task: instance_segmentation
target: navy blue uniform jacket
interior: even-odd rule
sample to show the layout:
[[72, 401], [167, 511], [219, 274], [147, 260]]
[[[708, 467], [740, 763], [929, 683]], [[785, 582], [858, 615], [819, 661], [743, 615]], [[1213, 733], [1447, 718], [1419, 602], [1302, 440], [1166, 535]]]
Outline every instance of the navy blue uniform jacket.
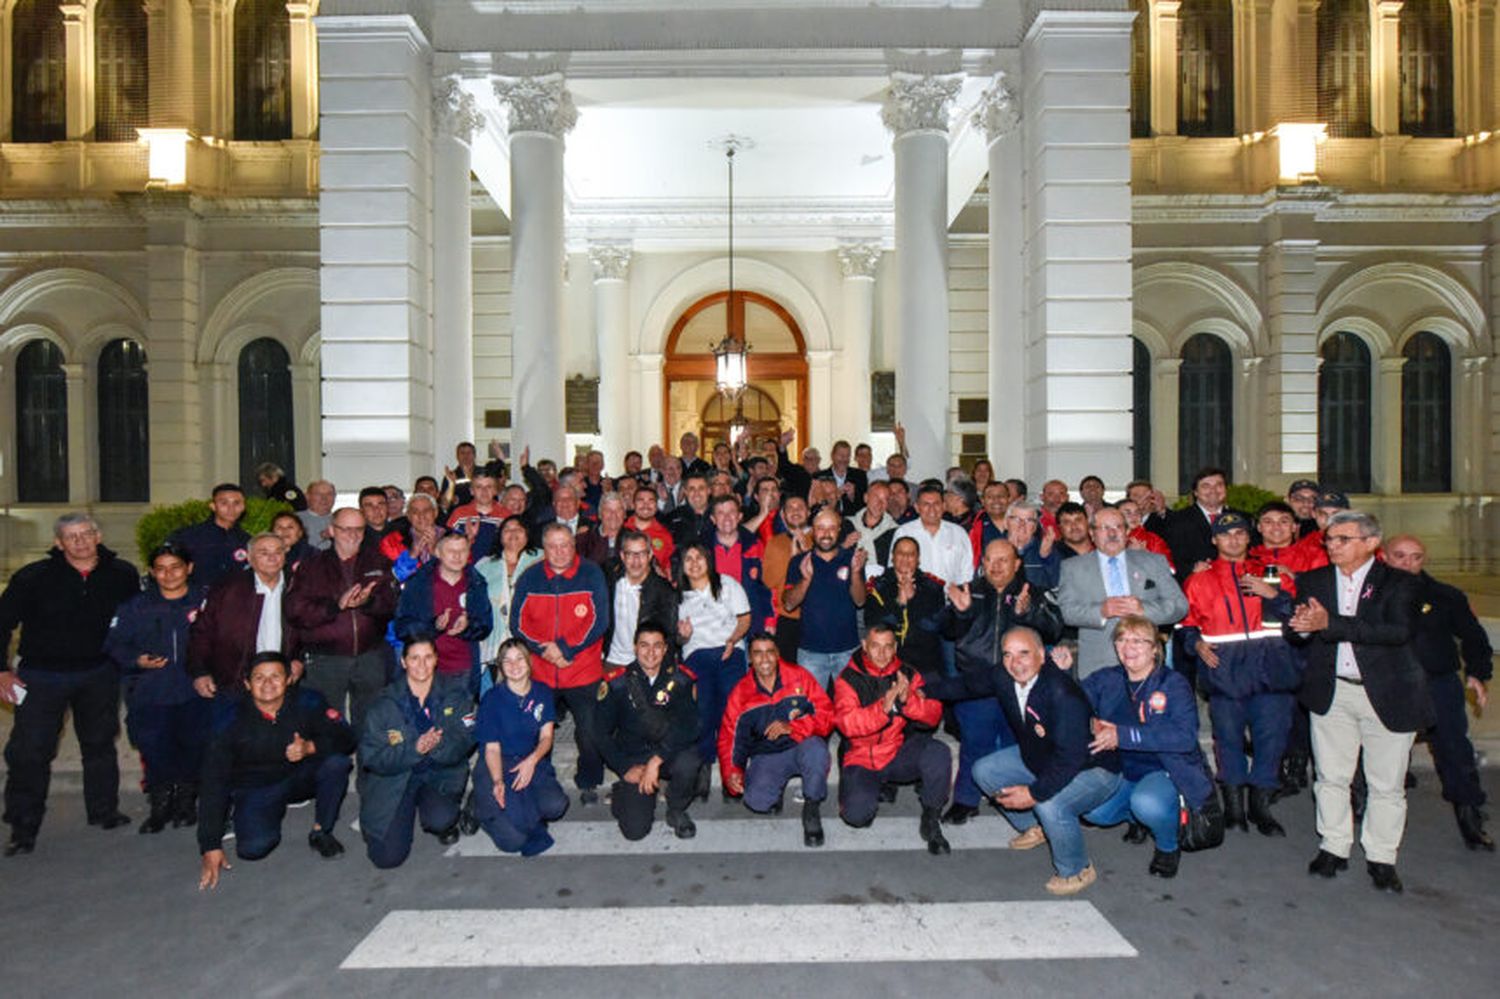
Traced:
[[1213, 794], [1214, 785], [1198, 740], [1199, 724], [1196, 699], [1192, 687], [1182, 674], [1159, 666], [1136, 687], [1120, 664], [1096, 671], [1081, 683], [1097, 717], [1117, 726], [1122, 775], [1134, 782], [1159, 769], [1166, 772], [1191, 807], [1198, 808]]

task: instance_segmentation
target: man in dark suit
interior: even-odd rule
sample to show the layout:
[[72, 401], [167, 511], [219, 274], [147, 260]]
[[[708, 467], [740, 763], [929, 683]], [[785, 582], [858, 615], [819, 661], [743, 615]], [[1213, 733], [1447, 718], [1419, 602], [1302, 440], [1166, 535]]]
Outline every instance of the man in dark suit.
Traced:
[[1311, 713], [1312, 742], [1316, 764], [1315, 798], [1320, 848], [1308, 871], [1328, 879], [1347, 868], [1354, 837], [1349, 787], [1362, 753], [1369, 794], [1360, 840], [1375, 888], [1398, 893], [1403, 889], [1394, 865], [1406, 822], [1405, 776], [1416, 733], [1432, 725], [1433, 713], [1424, 674], [1411, 648], [1418, 598], [1417, 579], [1374, 558], [1382, 540], [1379, 520], [1368, 514], [1350, 510], [1333, 515], [1323, 535], [1332, 565], [1306, 572], [1297, 579], [1298, 604], [1286, 628], [1289, 640], [1307, 647], [1307, 664], [1300, 699]]
[[[1185, 508], [1166, 512], [1159, 520], [1154, 518], [1147, 526], [1161, 535], [1169, 547], [1177, 579], [1181, 584], [1202, 564], [1210, 562], [1218, 555], [1212, 539], [1211, 527], [1218, 516], [1226, 512], [1240, 513], [1249, 523], [1254, 521], [1243, 511], [1233, 511], [1226, 506], [1227, 488], [1227, 475], [1222, 469], [1210, 467], [1202, 469], [1195, 475], [1192, 486], [1193, 503]], [[1252, 535], [1252, 545], [1259, 541]]]
[[868, 485], [867, 472], [850, 464], [851, 450], [848, 441], [840, 440], [833, 445], [830, 455], [831, 466], [820, 471], [814, 477], [833, 481], [839, 493], [839, 510], [845, 517], [851, 517], [863, 507]]

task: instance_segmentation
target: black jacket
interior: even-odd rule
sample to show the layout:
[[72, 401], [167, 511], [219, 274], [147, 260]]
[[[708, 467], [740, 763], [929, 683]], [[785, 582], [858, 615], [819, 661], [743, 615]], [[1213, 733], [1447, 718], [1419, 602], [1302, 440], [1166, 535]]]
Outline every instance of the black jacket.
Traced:
[[229, 529], [220, 528], [211, 514], [205, 521], [178, 529], [169, 536], [170, 541], [188, 550], [192, 563], [191, 583], [210, 587], [231, 572], [244, 571], [248, 563], [247, 549], [251, 536], [237, 524]]
[[[14, 574], [0, 597], [0, 659], [4, 659], [14, 629], [21, 627], [19, 650], [22, 670], [83, 671], [107, 662], [103, 647], [112, 621], [120, 604], [140, 592], [140, 577], [135, 567], [101, 544], [98, 549], [98, 565], [86, 578], [69, 564], [60, 548], [54, 548], [45, 559], [28, 564]], [[9, 670], [9, 661], [2, 661], [0, 670]]]
[[[637, 625], [648, 621], [656, 623], [665, 629], [669, 646], [678, 643], [677, 623], [680, 596], [673, 586], [652, 569], [642, 583]], [[602, 650], [606, 656], [611, 647], [615, 625], [614, 612], [616, 589], [623, 577], [623, 573], [612, 572], [611, 568], [620, 564], [616, 558], [606, 569], [606, 576], [609, 602], [608, 613], [610, 623], [602, 639]]]
[[1296, 581], [1299, 607], [1314, 597], [1327, 609], [1330, 616], [1328, 628], [1304, 638], [1285, 625], [1288, 641], [1306, 647], [1307, 663], [1299, 699], [1309, 710], [1321, 715], [1329, 711], [1335, 696], [1337, 644], [1351, 642], [1365, 691], [1381, 723], [1392, 732], [1417, 732], [1433, 724], [1433, 711], [1423, 671], [1414, 653], [1415, 620], [1419, 607], [1418, 578], [1376, 560], [1367, 575], [1354, 617], [1339, 616], [1335, 566], [1326, 566], [1303, 573]]
[[[840, 494], [839, 509], [845, 517], [850, 517], [863, 508], [865, 496], [868, 489], [868, 478], [865, 471], [851, 464], [846, 472], [845, 483], [853, 486], [853, 497]], [[820, 470], [813, 478], [837, 482], [834, 471], [831, 467]]]
[[692, 676], [681, 667], [663, 664], [654, 685], [649, 682], [639, 664], [635, 662], [600, 682], [594, 718], [594, 739], [599, 752], [610, 768], [622, 777], [631, 767], [645, 762], [655, 755], [669, 765], [676, 754], [695, 745], [698, 733], [698, 714]]
[[[293, 768], [334, 755], [352, 755], [357, 740], [347, 721], [316, 692], [299, 686], [290, 686], [281, 709], [274, 719], [267, 719], [249, 696], [239, 700], [231, 722], [214, 735], [206, 754], [200, 779], [198, 842], [202, 852], [221, 848], [232, 790], [270, 786], [292, 775]], [[315, 743], [316, 754], [298, 765], [286, 759], [286, 748], [297, 734]]]
[[1440, 582], [1424, 572], [1418, 576], [1418, 611], [1415, 621], [1414, 647], [1417, 659], [1427, 673], [1435, 676], [1459, 672], [1459, 651], [1461, 647], [1464, 670], [1468, 677], [1488, 682], [1493, 672], [1493, 650], [1486, 631], [1474, 614], [1464, 593], [1451, 585]]
[[[1211, 526], [1202, 510], [1194, 503], [1190, 503], [1186, 508], [1169, 511], [1158, 521], [1160, 528], [1147, 524], [1148, 528], [1157, 532], [1168, 545], [1177, 580], [1182, 585], [1191, 574], [1197, 561], [1212, 561], [1219, 554], [1212, 542]], [[1251, 525], [1251, 546], [1259, 543], [1258, 535], [1253, 526], [1256, 522], [1250, 515], [1225, 506], [1221, 513], [1238, 513]]]
[[1045, 645], [1055, 644], [1064, 632], [1060, 609], [1042, 590], [1033, 586], [1029, 592], [1030, 605], [1025, 614], [1016, 613], [1016, 603], [1027, 580], [1019, 571], [1002, 592], [997, 593], [993, 585], [981, 574], [970, 584], [971, 606], [967, 612], [959, 612], [949, 604], [945, 613], [945, 629], [955, 641], [955, 664], [959, 670], [986, 670], [1002, 664], [1001, 643], [1004, 633], [1014, 626], [1023, 625], [1036, 630]]
[[942, 666], [942, 652], [941, 643], [946, 599], [942, 582], [922, 572], [916, 572], [914, 594], [906, 605], [899, 602], [899, 582], [894, 571], [888, 570], [878, 577], [870, 588], [862, 610], [865, 629], [881, 624], [893, 628], [898, 644], [898, 658], [923, 673], [938, 671]]

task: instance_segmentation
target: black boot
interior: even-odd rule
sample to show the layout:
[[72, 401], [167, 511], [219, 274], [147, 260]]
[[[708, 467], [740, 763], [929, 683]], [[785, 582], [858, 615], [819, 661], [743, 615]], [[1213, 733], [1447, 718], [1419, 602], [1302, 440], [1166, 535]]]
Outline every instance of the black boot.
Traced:
[[979, 810], [977, 806], [967, 805], [955, 802], [944, 815], [942, 821], [949, 825], [963, 825], [970, 819], [979, 815]]
[[685, 811], [677, 811], [669, 809], [666, 814], [666, 824], [671, 828], [678, 839], [690, 839], [696, 835], [696, 825]]
[[474, 790], [471, 788], [465, 798], [460, 810], [458, 821], [458, 831], [465, 836], [471, 836], [476, 834], [480, 827], [474, 808]]
[[893, 803], [897, 800], [898, 786], [894, 784], [882, 784], [878, 797], [879, 803]]
[[1361, 822], [1365, 814], [1368, 796], [1368, 788], [1361, 769], [1351, 783], [1350, 793], [1351, 807], [1355, 823]]
[[1221, 791], [1224, 807], [1226, 829], [1235, 828], [1248, 832], [1248, 825], [1246, 813], [1246, 802], [1245, 787], [1233, 787], [1225, 785], [1221, 787]]
[[802, 825], [804, 833], [804, 845], [810, 847], [819, 847], [824, 845], [825, 840], [820, 813], [820, 802], [809, 800], [803, 802], [802, 815]]
[[1299, 764], [1296, 754], [1289, 751], [1283, 756], [1279, 770], [1279, 785], [1272, 795], [1273, 802], [1282, 798], [1294, 796], [1300, 793], [1301, 787], [1305, 785], [1305, 774], [1299, 784], [1299, 769], [1305, 770], [1305, 761]]
[[1493, 839], [1484, 827], [1485, 815], [1477, 805], [1455, 805], [1454, 810], [1461, 835], [1467, 847], [1472, 850], [1483, 850], [1494, 853], [1496, 847]]
[[180, 782], [176, 786], [172, 810], [172, 828], [182, 828], [195, 826], [198, 820], [198, 786], [196, 782]]
[[698, 770], [694, 795], [703, 801], [708, 801], [711, 788], [711, 765], [705, 764]]
[[1285, 830], [1272, 815], [1270, 810], [1271, 798], [1271, 791], [1261, 787], [1250, 787], [1248, 815], [1262, 835], [1273, 837], [1285, 837]]
[[940, 809], [924, 806], [922, 810], [919, 831], [922, 838], [927, 842], [928, 852], [934, 855], [946, 855], [951, 853], [951, 847], [942, 833]]
[[1181, 855], [1180, 850], [1166, 852], [1159, 849], [1155, 849], [1148, 871], [1150, 875], [1166, 879], [1175, 877], [1178, 872]]
[[174, 817], [174, 807], [177, 788], [176, 784], [153, 784], [148, 788], [149, 816], [139, 827], [138, 832], [142, 834], [156, 834], [163, 830]]
[[1150, 834], [1146, 826], [1138, 822], [1130, 821], [1125, 832], [1122, 837], [1123, 842], [1136, 845], [1146, 842]]

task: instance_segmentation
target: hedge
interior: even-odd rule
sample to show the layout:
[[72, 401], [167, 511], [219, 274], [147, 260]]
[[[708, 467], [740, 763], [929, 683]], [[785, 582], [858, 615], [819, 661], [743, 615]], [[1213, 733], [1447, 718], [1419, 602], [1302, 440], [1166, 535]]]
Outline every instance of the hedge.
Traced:
[[[1284, 496], [1252, 484], [1244, 483], [1236, 483], [1228, 486], [1225, 504], [1230, 508], [1244, 512], [1253, 516], [1265, 503], [1273, 501], [1284, 501]], [[1193, 502], [1192, 494], [1187, 494], [1174, 503], [1173, 509], [1184, 509]]]
[[[210, 503], [199, 498], [172, 505], [153, 508], [138, 521], [135, 531], [135, 538], [142, 566], [148, 566], [150, 553], [177, 529], [207, 520], [213, 512]], [[269, 530], [274, 516], [283, 511], [289, 511], [293, 508], [284, 501], [247, 496], [245, 513], [239, 525], [251, 535]]]

